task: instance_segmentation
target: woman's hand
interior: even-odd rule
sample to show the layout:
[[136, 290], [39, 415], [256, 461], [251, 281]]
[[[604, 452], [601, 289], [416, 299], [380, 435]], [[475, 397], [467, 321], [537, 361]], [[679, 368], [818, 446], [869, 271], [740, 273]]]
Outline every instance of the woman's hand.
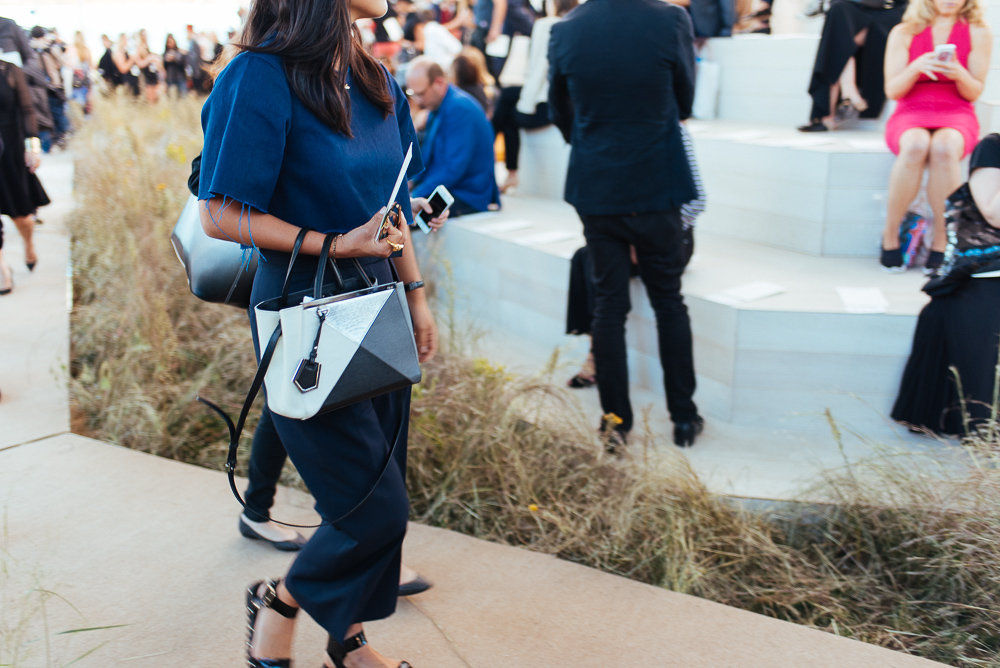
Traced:
[[968, 70], [960, 62], [957, 57], [953, 57], [946, 61], [934, 60], [934, 70], [948, 80], [957, 81], [965, 79], [969, 74]]
[[939, 80], [938, 74], [944, 72], [941, 68], [942, 63], [936, 58], [933, 52], [926, 52], [912, 61], [908, 67], [917, 75], [923, 74], [935, 81]]
[[[432, 214], [433, 210], [427, 198], [417, 197], [419, 198], [411, 198], [411, 208], [414, 212], [418, 211], [422, 211], [428, 214]], [[428, 221], [428, 225], [432, 228], [432, 231], [437, 231], [443, 228], [445, 223], [448, 219], [450, 214], [450, 210], [445, 210], [441, 215]]]
[[405, 218], [401, 215], [397, 226], [387, 225], [388, 236], [380, 241], [374, 238], [378, 230], [385, 212], [384, 206], [380, 211], [373, 216], [366, 224], [343, 235], [338, 244], [338, 253], [343, 249], [345, 257], [388, 257], [396, 251], [389, 242], [398, 246], [404, 244], [404, 235], [400, 228], [406, 224]]
[[29, 152], [25, 152], [25, 159], [26, 165], [30, 173], [34, 173], [41, 163], [41, 159], [39, 153]]
[[438, 348], [438, 334], [435, 322], [422, 287], [407, 294], [408, 303], [413, 324], [419, 362], [424, 363], [434, 358]]

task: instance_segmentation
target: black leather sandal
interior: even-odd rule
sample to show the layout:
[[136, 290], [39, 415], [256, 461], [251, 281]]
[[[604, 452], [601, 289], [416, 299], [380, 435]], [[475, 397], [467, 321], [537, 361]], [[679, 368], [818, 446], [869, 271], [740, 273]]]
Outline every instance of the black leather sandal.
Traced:
[[[327, 652], [334, 664], [335, 668], [346, 668], [344, 662], [346, 655], [368, 644], [363, 631], [353, 636], [346, 639], [342, 645], [330, 637], [327, 647]], [[399, 664], [398, 668], [413, 668], [408, 662], [404, 661]]]
[[252, 657], [252, 652], [255, 623], [259, 612], [265, 608], [270, 608], [286, 619], [294, 619], [300, 609], [289, 605], [278, 599], [277, 592], [278, 579], [266, 582], [268, 588], [262, 598], [257, 592], [265, 581], [258, 581], [249, 586], [246, 595], [248, 622], [247, 653], [247, 664], [249, 668], [291, 668], [292, 662], [291, 658], [277, 659], [259, 659]]

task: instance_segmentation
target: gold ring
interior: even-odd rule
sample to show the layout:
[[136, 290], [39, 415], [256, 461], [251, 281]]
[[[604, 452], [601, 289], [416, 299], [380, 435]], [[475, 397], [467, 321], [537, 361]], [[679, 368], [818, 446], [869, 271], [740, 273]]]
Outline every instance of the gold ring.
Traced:
[[404, 248], [404, 244], [397, 244], [393, 242], [386, 238], [386, 241], [390, 246], [394, 252], [401, 252]]

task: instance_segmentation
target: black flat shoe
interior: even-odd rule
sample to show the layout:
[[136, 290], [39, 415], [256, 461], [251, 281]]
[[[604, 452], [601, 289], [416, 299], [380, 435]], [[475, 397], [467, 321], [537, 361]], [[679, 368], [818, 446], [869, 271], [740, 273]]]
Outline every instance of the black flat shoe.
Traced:
[[[368, 644], [363, 631], [356, 635], [346, 639], [343, 646], [332, 638], [329, 639], [327, 647], [327, 653], [334, 663], [335, 668], [346, 668], [344, 662], [346, 655]], [[399, 664], [397, 668], [413, 668], [408, 662], [404, 661]]]
[[246, 593], [246, 601], [248, 620], [247, 653], [247, 664], [249, 668], [291, 668], [292, 662], [291, 658], [277, 659], [259, 659], [252, 657], [252, 651], [256, 618], [261, 610], [265, 608], [270, 608], [286, 619], [294, 619], [300, 609], [290, 606], [279, 599], [276, 591], [278, 580], [267, 581], [267, 590], [262, 598], [257, 592], [266, 581], [258, 581], [249, 586]]
[[816, 132], [825, 132], [830, 130], [821, 120], [812, 120], [809, 124], [797, 127], [797, 130], [801, 132], [811, 133]]
[[398, 594], [399, 597], [413, 596], [424, 592], [433, 587], [432, 583], [418, 575], [414, 580], [403, 584], [400, 584]]
[[893, 250], [887, 250], [883, 248], [881, 250], [880, 261], [883, 271], [894, 273], [904, 272], [906, 268], [903, 261], [903, 256], [902, 249], [898, 248]]
[[296, 533], [296, 538], [289, 541], [273, 541], [263, 536], [254, 530], [244, 519], [242, 514], [239, 519], [239, 531], [245, 537], [255, 540], [259, 540], [272, 544], [278, 551], [298, 551], [308, 540], [300, 534]]
[[567, 383], [568, 387], [575, 389], [586, 388], [596, 385], [596, 377], [585, 375], [582, 371], [571, 378]]
[[698, 417], [689, 422], [674, 423], [674, 443], [680, 447], [690, 447], [694, 445], [696, 437], [703, 432], [704, 422], [702, 418]]
[[924, 273], [929, 276], [933, 274], [942, 266], [944, 259], [944, 253], [939, 251], [930, 251], [924, 267]]
[[608, 454], [623, 455], [627, 446], [628, 436], [628, 431], [620, 429], [621, 419], [616, 415], [612, 413], [602, 417], [599, 429], [599, 434], [604, 442], [605, 450]]

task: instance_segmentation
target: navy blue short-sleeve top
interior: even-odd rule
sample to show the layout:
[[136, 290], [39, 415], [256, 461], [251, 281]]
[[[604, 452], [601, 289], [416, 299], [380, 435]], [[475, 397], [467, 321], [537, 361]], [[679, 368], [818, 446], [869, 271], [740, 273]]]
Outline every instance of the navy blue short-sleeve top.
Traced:
[[[392, 77], [385, 73], [395, 103], [394, 112], [387, 117], [355, 86], [350, 87], [352, 139], [324, 124], [293, 94], [285, 74], [280, 56], [243, 52], [233, 59], [218, 78], [202, 112], [204, 143], [200, 177], [199, 200], [220, 196], [277, 217], [289, 223], [323, 232], [346, 232], [364, 224], [387, 203], [409, 144], [413, 142], [413, 156], [408, 172], [408, 180], [422, 172], [423, 166], [405, 95]], [[404, 182], [397, 197], [408, 222], [412, 222], [408, 190]], [[247, 222], [252, 237], [252, 209]]]

